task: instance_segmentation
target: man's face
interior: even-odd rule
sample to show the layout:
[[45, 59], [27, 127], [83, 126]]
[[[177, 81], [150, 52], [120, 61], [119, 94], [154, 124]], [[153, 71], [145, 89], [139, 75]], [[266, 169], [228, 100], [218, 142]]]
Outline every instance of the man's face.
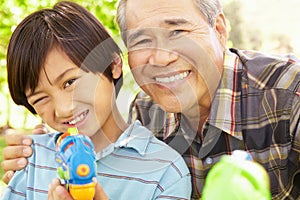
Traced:
[[192, 0], [128, 0], [126, 10], [127, 41], [129, 65], [137, 82], [145, 92], [149, 94], [160, 106], [170, 112], [183, 112], [197, 106], [208, 108], [210, 107], [211, 100], [219, 83], [223, 64], [223, 55], [226, 39], [226, 28], [225, 21], [222, 14], [217, 17], [214, 27], [209, 26], [205, 19]]

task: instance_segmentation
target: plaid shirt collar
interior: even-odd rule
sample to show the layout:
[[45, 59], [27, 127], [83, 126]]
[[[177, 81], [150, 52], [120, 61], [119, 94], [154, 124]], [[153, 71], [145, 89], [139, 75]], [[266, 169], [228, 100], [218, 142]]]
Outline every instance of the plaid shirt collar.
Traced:
[[239, 59], [237, 55], [233, 53], [228, 50], [226, 50], [224, 58], [224, 65], [223, 72], [220, 83], [212, 103], [210, 114], [207, 121], [208, 124], [217, 128], [237, 138], [238, 139], [242, 140], [242, 128], [240, 123], [241, 121], [240, 109], [241, 107], [241, 86], [237, 84], [241, 77], [242, 68], [239, 64]]

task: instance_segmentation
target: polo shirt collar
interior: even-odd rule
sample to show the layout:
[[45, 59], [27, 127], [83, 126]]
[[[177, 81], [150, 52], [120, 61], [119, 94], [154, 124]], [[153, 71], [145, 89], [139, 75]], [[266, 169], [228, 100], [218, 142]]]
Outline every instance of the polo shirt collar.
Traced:
[[142, 126], [140, 121], [136, 120], [135, 122], [128, 127], [115, 143], [115, 147], [127, 148], [131, 148], [135, 150], [142, 156], [144, 156], [146, 152], [150, 140], [153, 135], [151, 131]]
[[112, 153], [115, 149], [120, 148], [129, 148], [133, 149], [138, 152], [143, 157], [146, 153], [147, 148], [149, 144], [150, 140], [153, 135], [151, 131], [146, 128], [142, 126], [140, 121], [137, 120], [127, 128], [121, 135], [116, 142], [109, 145], [100, 152], [97, 153], [96, 158], [98, 160]]

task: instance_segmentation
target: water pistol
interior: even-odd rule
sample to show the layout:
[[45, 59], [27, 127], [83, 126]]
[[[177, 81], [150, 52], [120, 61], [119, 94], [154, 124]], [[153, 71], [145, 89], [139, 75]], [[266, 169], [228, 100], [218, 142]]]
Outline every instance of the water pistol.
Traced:
[[55, 157], [57, 165], [57, 170], [58, 174], [61, 179], [65, 180], [66, 186], [70, 193], [72, 197], [76, 200], [92, 200], [94, 196], [95, 192], [95, 184], [92, 179], [96, 176], [96, 167], [94, 147], [89, 137], [79, 134], [76, 128], [69, 128], [68, 131], [59, 136], [56, 143], [56, 155]]
[[209, 172], [207, 176], [203, 191], [201, 200], [251, 200], [255, 199], [264, 200], [271, 200], [270, 183], [268, 175], [264, 168], [259, 164], [253, 161], [250, 154], [244, 151], [237, 150], [233, 152], [232, 156], [227, 155], [222, 157], [219, 162], [214, 165]]

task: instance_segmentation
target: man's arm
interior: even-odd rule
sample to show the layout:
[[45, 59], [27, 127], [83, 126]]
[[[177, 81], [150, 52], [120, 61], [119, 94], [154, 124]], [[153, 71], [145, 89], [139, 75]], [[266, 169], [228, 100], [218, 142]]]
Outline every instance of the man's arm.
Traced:
[[292, 141], [292, 147], [290, 155], [290, 160], [294, 161], [293, 162], [292, 165], [296, 166], [296, 170], [294, 174], [292, 175], [293, 179], [292, 181], [291, 179], [292, 185], [292, 190], [290, 191], [290, 195], [297, 198], [300, 194], [300, 183], [299, 179], [300, 175], [300, 167], [299, 169], [300, 163], [300, 128], [299, 124], [300, 116], [300, 86], [297, 91], [298, 97], [296, 97], [292, 105], [293, 105], [292, 110], [292, 114], [290, 118], [290, 122], [291, 126], [290, 125], [290, 130]]

